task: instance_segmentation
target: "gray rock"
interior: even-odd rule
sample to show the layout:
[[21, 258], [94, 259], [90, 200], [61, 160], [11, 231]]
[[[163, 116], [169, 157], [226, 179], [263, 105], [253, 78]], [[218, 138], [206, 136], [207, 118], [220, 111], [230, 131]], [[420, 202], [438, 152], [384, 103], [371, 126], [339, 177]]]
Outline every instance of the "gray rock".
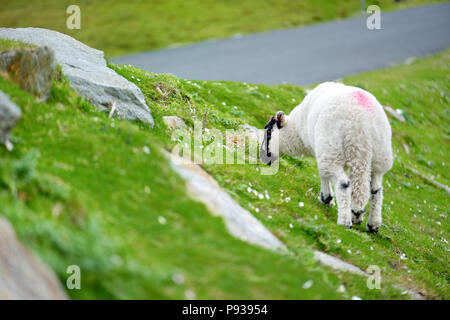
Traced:
[[[287, 247], [277, 238], [258, 220], [249, 212], [243, 208], [235, 201], [219, 186], [215, 180], [198, 165], [194, 164], [185, 158], [181, 158], [173, 154], [167, 154], [170, 158], [172, 168], [186, 181], [188, 192], [192, 197], [204, 203], [211, 213], [223, 217], [226, 226], [230, 234], [239, 239], [279, 253], [289, 253]], [[346, 272], [365, 277], [370, 276], [358, 267], [333, 256], [320, 251], [314, 250], [314, 258], [317, 262], [334, 270], [341, 272]], [[392, 285], [397, 289], [410, 295], [411, 299], [424, 299], [424, 297], [420, 292], [400, 286]]]
[[241, 125], [239, 128], [245, 132], [247, 136], [248, 136], [252, 139], [260, 143], [263, 141], [264, 137], [264, 131], [263, 129], [259, 129], [255, 127], [248, 124], [243, 124], [245, 125]]
[[424, 174], [412, 167], [408, 166], [405, 167], [415, 174], [419, 176], [423, 179], [436, 186], [437, 187], [442, 189], [446, 191], [449, 196], [450, 194], [450, 188], [446, 185], [443, 184]]
[[9, 98], [6, 94], [0, 91], [0, 144], [4, 144], [9, 141], [9, 136], [11, 131], [14, 127], [16, 123], [21, 116], [21, 111]]
[[36, 96], [39, 100], [44, 101], [48, 99], [56, 72], [56, 63], [53, 50], [50, 48], [45, 46], [34, 49], [28, 49], [10, 50], [0, 53], [0, 71], [7, 72], [9, 77], [24, 90], [29, 92]]
[[282, 252], [287, 252], [285, 245], [277, 238], [259, 221], [249, 212], [244, 209], [223, 190], [212, 177], [199, 166], [179, 157], [175, 155], [170, 154], [171, 164], [174, 170], [179, 173], [182, 178], [187, 181], [188, 191], [191, 196], [205, 204], [211, 213], [215, 214], [224, 218], [225, 224], [229, 232], [237, 238], [273, 251]]
[[186, 125], [184, 121], [180, 118], [176, 116], [163, 116], [163, 122], [171, 129], [186, 128]]
[[332, 269], [340, 271], [348, 272], [359, 275], [363, 276], [367, 276], [367, 273], [366, 273], [359, 268], [340, 259], [325, 253], [318, 251], [314, 251], [314, 258], [319, 262], [322, 264], [332, 268]]
[[404, 116], [402, 111], [400, 109], [394, 110], [392, 107], [388, 106], [384, 106], [384, 109], [387, 113], [395, 118], [401, 122], [404, 123], [406, 122], [406, 120]]
[[153, 127], [153, 119], [144, 97], [142, 93], [138, 87], [107, 67], [107, 64], [102, 51], [91, 48], [69, 36], [55, 31], [39, 28], [0, 28], [0, 38], [9, 39], [20, 41], [41, 46], [45, 45], [51, 48], [55, 51], [56, 61], [61, 65], [63, 72], [70, 82], [71, 87], [99, 109], [110, 111], [113, 105], [115, 109], [114, 115], [120, 118], [134, 120], [139, 120]]
[[[370, 275], [359, 268], [338, 258], [325, 253], [320, 251], [314, 250], [314, 257], [316, 261], [337, 271], [349, 272], [350, 273], [366, 277]], [[424, 300], [425, 298], [423, 294], [415, 289], [406, 288], [395, 284], [393, 284], [393, 287], [403, 292], [404, 293], [409, 295], [411, 299], [416, 300]]]
[[68, 299], [58, 279], [51, 269], [37, 258], [33, 253], [28, 250], [19, 242], [11, 225], [6, 219], [0, 217], [0, 299], [18, 299], [23, 300], [34, 299]]

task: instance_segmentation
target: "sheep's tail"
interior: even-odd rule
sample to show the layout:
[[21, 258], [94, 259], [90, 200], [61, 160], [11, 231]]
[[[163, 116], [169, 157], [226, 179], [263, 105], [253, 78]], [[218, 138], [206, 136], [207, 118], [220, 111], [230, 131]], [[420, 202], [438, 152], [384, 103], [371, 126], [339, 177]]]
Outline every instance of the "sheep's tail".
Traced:
[[370, 195], [371, 169], [372, 155], [371, 150], [372, 150], [370, 142], [363, 138], [367, 135], [358, 136], [358, 134], [353, 134], [348, 137], [345, 150], [346, 156], [346, 163], [349, 170], [349, 177], [351, 182], [352, 198], [352, 203], [351, 207], [354, 212], [362, 212], [367, 205]]

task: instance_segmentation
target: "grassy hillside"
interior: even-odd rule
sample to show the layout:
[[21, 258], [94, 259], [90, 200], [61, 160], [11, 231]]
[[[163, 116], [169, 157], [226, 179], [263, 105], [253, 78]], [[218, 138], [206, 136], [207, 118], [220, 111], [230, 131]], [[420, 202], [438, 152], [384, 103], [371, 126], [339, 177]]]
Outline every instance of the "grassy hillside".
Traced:
[[[394, 133], [395, 166], [385, 179], [384, 225], [378, 235], [371, 235], [359, 228], [348, 230], [336, 225], [336, 209], [323, 207], [316, 199], [320, 188], [314, 159], [282, 157], [279, 174], [272, 176], [261, 176], [257, 165], [204, 166], [234, 198], [247, 208], [287, 245], [292, 254], [281, 256], [239, 241], [228, 235], [221, 219], [212, 216], [205, 207], [189, 198], [182, 181], [171, 169], [160, 149], [173, 147], [169, 131], [161, 120], [163, 115], [179, 115], [191, 126], [194, 118], [202, 118], [208, 108], [208, 128], [236, 128], [242, 122], [261, 127], [278, 108], [288, 111], [301, 101], [305, 94], [304, 88], [289, 85], [271, 86], [226, 82], [190, 81], [122, 66], [112, 67], [142, 89], [155, 119], [155, 127], [152, 131], [138, 123], [108, 119], [106, 114], [99, 113], [71, 90], [64, 79], [56, 80], [48, 103], [40, 103], [8, 81], [0, 78], [0, 86], [22, 109], [23, 117], [13, 132], [14, 151], [10, 153], [0, 147], [0, 213], [12, 222], [23, 242], [47, 262], [65, 283], [67, 265], [78, 264], [82, 271], [82, 290], [69, 292], [72, 298], [179, 298], [318, 299], [348, 299], [355, 295], [365, 299], [406, 298], [405, 294], [393, 288], [393, 283], [417, 290], [431, 298], [449, 298], [448, 273], [448, 195], [410, 172], [405, 165], [412, 166], [448, 185], [449, 179], [446, 161], [449, 157], [448, 70], [450, 52], [390, 69], [347, 78], [345, 82], [359, 85], [373, 92], [384, 103], [403, 110], [408, 121], [404, 124], [391, 119]], [[382, 290], [368, 290], [365, 278], [342, 273], [334, 273], [312, 261], [313, 247], [328, 252], [365, 269], [374, 263], [382, 269]], [[262, 200], [247, 192], [249, 184], [261, 193], [266, 190], [271, 198]], [[0, 41], [0, 50], [11, 46], [12, 42]], [[409, 144], [410, 156], [406, 155], [402, 142]], [[313, 280], [311, 288], [303, 289], [303, 283]], [[346, 292], [337, 291], [342, 284]]]
[[[370, 297], [401, 296], [388, 288], [381, 293], [368, 291], [365, 287], [365, 279], [348, 275], [337, 276], [313, 261], [311, 251], [307, 248], [295, 255], [281, 256], [236, 240], [227, 233], [221, 219], [213, 217], [202, 205], [190, 199], [186, 194], [183, 181], [173, 173], [161, 151], [167, 139], [158, 117], [157, 129], [152, 131], [142, 125], [125, 121], [111, 121], [105, 114], [101, 114], [72, 91], [64, 79], [55, 81], [48, 103], [37, 103], [32, 96], [22, 91], [12, 83], [0, 78], [0, 89], [10, 95], [23, 111], [23, 117], [14, 131], [12, 139], [15, 147], [12, 154], [0, 147], [0, 213], [8, 218], [15, 227], [22, 241], [52, 267], [64, 283], [67, 278], [66, 269], [71, 264], [79, 265], [82, 272], [82, 290], [69, 292], [72, 298], [117, 298], [180, 299], [187, 298], [214, 299], [275, 298], [280, 299], [317, 298], [340, 299], [357, 295]], [[336, 290], [344, 280], [350, 284], [345, 294]], [[302, 289], [303, 284], [311, 279], [315, 285], [308, 289]], [[12, 42], [1, 41], [0, 50], [12, 46]], [[150, 150], [150, 155], [143, 152], [146, 145]]]
[[[391, 118], [395, 164], [384, 180], [385, 196], [383, 211], [384, 225], [380, 233], [374, 236], [364, 232], [364, 224], [349, 231], [336, 225], [336, 208], [326, 208], [317, 201], [320, 185], [315, 162], [312, 158], [293, 159], [288, 157], [282, 158], [279, 173], [274, 176], [261, 176], [258, 166], [244, 165], [210, 165], [205, 167], [227, 191], [245, 207], [249, 209], [293, 251], [299, 254], [307, 247], [316, 248], [340, 257], [365, 270], [369, 265], [379, 265], [382, 270], [384, 284], [394, 282], [418, 291], [430, 298], [449, 298], [449, 255], [448, 251], [449, 227], [448, 223], [449, 197], [445, 191], [437, 188], [413, 173], [407, 167], [412, 167], [448, 186], [450, 178], [447, 168], [449, 156], [449, 80], [450, 50], [436, 56], [389, 69], [348, 77], [343, 82], [367, 89], [377, 96], [380, 102], [402, 110], [406, 119], [405, 124]], [[163, 75], [151, 74], [129, 67], [116, 67], [117, 71], [138, 85], [151, 101], [150, 106], [157, 120], [163, 115], [174, 114], [181, 116], [189, 123], [193, 117], [202, 118], [205, 111], [209, 110], [208, 122], [211, 127], [224, 128], [235, 128], [241, 123], [247, 123], [262, 128], [270, 116], [280, 109], [288, 112], [300, 102], [305, 94], [302, 88], [288, 85], [270, 86], [226, 82], [186, 81]], [[249, 185], [260, 193], [268, 192], [270, 199], [260, 199], [248, 190]], [[162, 100], [158, 88], [167, 93]], [[408, 155], [403, 145], [407, 145]]]
[[[130, 0], [126, 1], [116, 0], [82, 0], [78, 1], [66, 0], [0, 0], [0, 27], [42, 27], [66, 33], [91, 46], [105, 51], [108, 56], [112, 56], [182, 44], [214, 38], [221, 38], [239, 34], [286, 28], [354, 16], [360, 11], [360, 1], [314, 0], [191, 0]], [[393, 0], [366, 1], [367, 5], [376, 4], [383, 10], [389, 10], [428, 3], [439, 2], [435, 0], [406, 0], [397, 2]], [[69, 30], [66, 26], [66, 7], [76, 3], [81, 9], [81, 30]]]

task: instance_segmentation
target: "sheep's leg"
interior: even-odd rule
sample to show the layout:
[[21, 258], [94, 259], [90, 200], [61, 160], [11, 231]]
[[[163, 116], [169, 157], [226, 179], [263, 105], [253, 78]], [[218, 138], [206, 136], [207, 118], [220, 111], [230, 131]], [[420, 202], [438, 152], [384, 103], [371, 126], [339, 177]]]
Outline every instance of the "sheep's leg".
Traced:
[[382, 223], [382, 211], [381, 213], [383, 198], [383, 190], [382, 186], [383, 174], [374, 173], [372, 176], [371, 186], [370, 207], [370, 211], [366, 228], [368, 232], [377, 233]]
[[335, 204], [334, 200], [334, 196], [329, 179], [324, 177], [321, 177], [321, 190], [319, 198], [318, 198], [320, 202], [328, 206], [332, 206]]
[[352, 203], [351, 207], [352, 211], [352, 222], [354, 225], [358, 225], [362, 223], [365, 211], [366, 206], [370, 196], [370, 187], [371, 175], [369, 166], [364, 166], [364, 162], [359, 161], [361, 162], [354, 164], [354, 166], [350, 167], [350, 179], [352, 186]]
[[338, 208], [338, 217], [337, 224], [350, 228], [352, 227], [351, 202], [351, 185], [350, 180], [345, 173], [343, 168], [340, 168], [334, 176], [333, 180], [333, 184], [335, 188], [336, 197]]

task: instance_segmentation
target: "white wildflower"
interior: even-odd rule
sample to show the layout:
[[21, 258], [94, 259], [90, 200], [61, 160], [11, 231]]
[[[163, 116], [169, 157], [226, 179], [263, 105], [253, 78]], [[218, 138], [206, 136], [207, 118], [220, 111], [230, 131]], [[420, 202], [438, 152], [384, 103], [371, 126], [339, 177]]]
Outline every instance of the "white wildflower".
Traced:
[[338, 292], [342, 293], [346, 292], [344, 291], [346, 290], [344, 285], [340, 285], [337, 290]]
[[167, 221], [166, 218], [162, 217], [164, 216], [159, 216], [157, 219], [160, 224], [165, 225]]
[[192, 290], [189, 289], [185, 291], [185, 295], [186, 299], [191, 300], [195, 300], [196, 298], [196, 293]]
[[150, 154], [150, 150], [148, 146], [144, 146], [142, 149], [145, 154]]
[[309, 280], [305, 282], [302, 287], [304, 289], [308, 289], [313, 285], [313, 281], [311, 280]]
[[172, 280], [174, 283], [179, 285], [184, 283], [184, 276], [182, 274], [176, 273], [172, 275]]
[[9, 140], [8, 139], [5, 143], [6, 150], [9, 152], [11, 152], [13, 149], [13, 145], [11, 141]]

